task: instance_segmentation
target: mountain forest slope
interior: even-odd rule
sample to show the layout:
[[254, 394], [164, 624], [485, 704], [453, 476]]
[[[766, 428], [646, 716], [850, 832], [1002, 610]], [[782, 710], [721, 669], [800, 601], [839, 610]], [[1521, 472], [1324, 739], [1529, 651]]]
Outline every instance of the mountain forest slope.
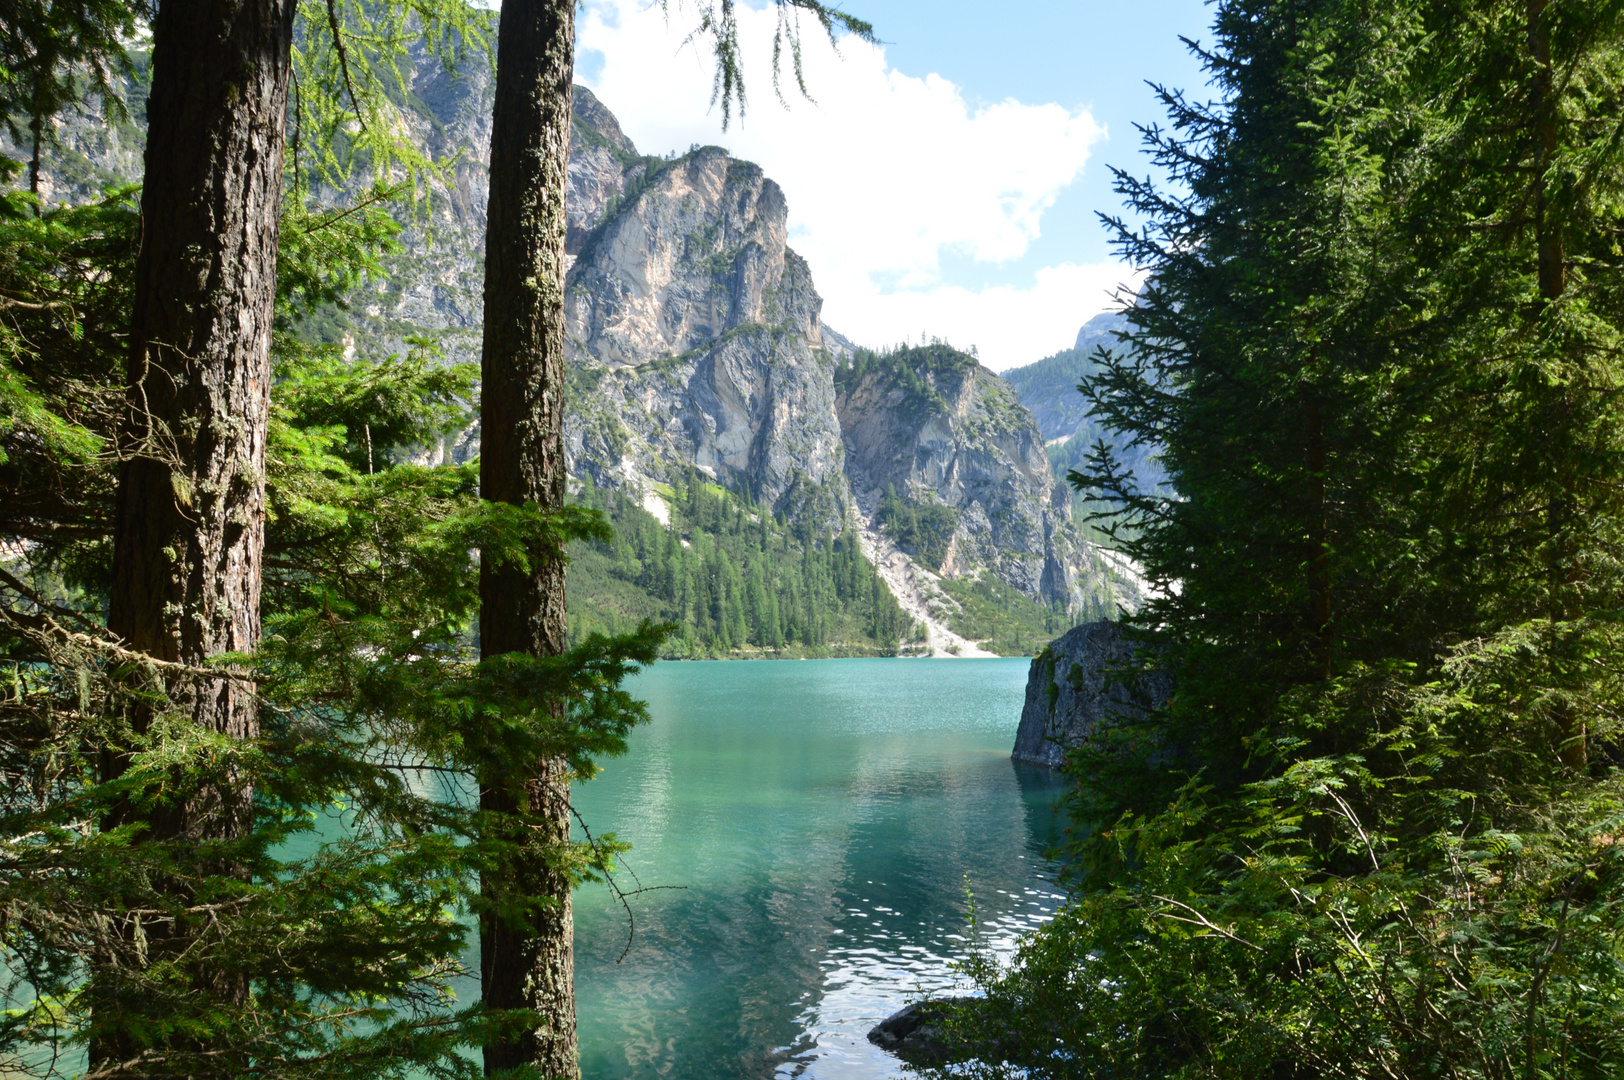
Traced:
[[[759, 167], [711, 146], [665, 157], [642, 155], [591, 91], [576, 86], [569, 167], [566, 306], [570, 404], [565, 433], [572, 488], [592, 494], [628, 537], [608, 550], [580, 549], [569, 590], [578, 631], [647, 614], [681, 626], [672, 655], [744, 655], [743, 650], [870, 654], [915, 645], [931, 653], [1030, 652], [1077, 621], [1137, 603], [1136, 583], [1094, 550], [1072, 521], [1070, 498], [1045, 460], [1039, 424], [1002, 379], [943, 345], [879, 356], [825, 329], [810, 266], [788, 246], [788, 207], [783, 192]], [[428, 332], [451, 361], [477, 359], [491, 86], [489, 72], [473, 60], [453, 74], [426, 60], [419, 64], [402, 119], [427, 152], [456, 160], [449, 174], [415, 210], [401, 213], [400, 250], [343, 303], [319, 309], [293, 332], [381, 360]], [[819, 614], [769, 630], [764, 616], [744, 635], [732, 617], [702, 617], [693, 597], [625, 567], [624, 551], [652, 522], [682, 530], [687, 546], [703, 540], [747, 580], [752, 565], [769, 581], [789, 552], [808, 566], [823, 558], [863, 558], [903, 615], [878, 617], [871, 597], [848, 611], [847, 597], [801, 579]], [[68, 200], [132, 172], [139, 159], [140, 121], [110, 129], [98, 115], [66, 120], [48, 196]], [[732, 533], [701, 526], [683, 497], [696, 475], [737, 515], [752, 516], [766, 528]], [[467, 461], [479, 451], [477, 424], [421, 450], [424, 462]], [[903, 509], [952, 515], [940, 552], [906, 529]], [[696, 554], [692, 569], [712, 596], [734, 596], [711, 562]], [[336, 204], [347, 196], [327, 189], [319, 197]]]

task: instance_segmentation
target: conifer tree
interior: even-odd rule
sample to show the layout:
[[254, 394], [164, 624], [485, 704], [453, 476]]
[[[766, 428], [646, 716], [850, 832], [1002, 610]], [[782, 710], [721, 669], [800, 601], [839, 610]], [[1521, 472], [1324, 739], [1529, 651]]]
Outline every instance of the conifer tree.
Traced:
[[1001, 977], [979, 957], [991, 1004], [965, 1023], [966, 1051], [1052, 1076], [1610, 1076], [1624, 1060], [1611, 1015], [1624, 983], [1617, 912], [1624, 880], [1614, 841], [1619, 806], [1617, 657], [1624, 446], [1618, 342], [1624, 316], [1616, 264], [1624, 12], [1612, 4], [1301, 3], [1232, 0], [1219, 6], [1209, 66], [1224, 99], [1207, 107], [1167, 93], [1172, 130], [1150, 129], [1151, 147], [1185, 193], [1118, 176], [1144, 227], [1118, 226], [1124, 250], [1151, 274], [1129, 314], [1128, 348], [1102, 353], [1085, 390], [1106, 424], [1160, 450], [1174, 491], [1143, 493], [1103, 446], [1079, 482], [1129, 513], [1117, 536], [1160, 588], [1129, 629], [1142, 646], [1131, 671], [1171, 674], [1177, 690], [1163, 707], [1119, 711], [1071, 756], [1074, 900]]
[[[163, 662], [200, 670], [220, 655], [253, 652], [259, 643], [270, 356], [294, 4], [291, 0], [266, 0], [234, 9], [211, 3], [164, 3], [153, 23], [154, 45], [140, 251], [135, 266], [128, 412], [114, 530], [108, 627], [131, 648]], [[253, 740], [260, 732], [253, 686], [225, 671], [218, 680], [175, 679], [168, 692], [200, 726], [238, 740]], [[201, 842], [239, 838], [250, 825], [252, 790], [228, 781], [148, 826], [167, 836], [186, 836]], [[224, 1007], [246, 1008], [249, 988], [242, 978], [223, 977], [215, 988]], [[98, 1008], [114, 1014], [127, 1009], [115, 984], [95, 987]], [[98, 1063], [128, 1059], [135, 1050], [114, 1040], [92, 1047]], [[124, 767], [119, 755], [111, 755], [109, 780]], [[136, 718], [138, 736], [150, 721]]]
[[67, 108], [98, 99], [103, 111], [115, 117], [124, 114], [122, 100], [112, 86], [117, 77], [129, 74], [128, 56], [121, 42], [133, 37], [142, 12], [140, 5], [124, 0], [78, 0], [52, 3], [47, 0], [16, 0], [0, 18], [0, 114], [15, 144], [31, 148], [28, 170], [29, 191], [39, 194], [43, 151], [50, 140], [53, 119]]
[[[479, 506], [467, 470], [398, 468], [388, 456], [457, 426], [472, 379], [419, 357], [372, 366], [283, 339], [273, 378], [274, 308], [337, 300], [392, 234], [377, 208], [290, 209], [295, 229], [279, 229], [281, 114], [268, 118], [287, 73], [286, 26], [252, 7], [219, 15], [231, 39], [184, 51], [177, 36], [221, 30], [206, 19], [158, 25], [160, 78], [151, 103], [154, 151], [185, 141], [170, 168], [206, 174], [181, 191], [145, 191], [153, 210], [139, 231], [123, 192], [98, 205], [24, 217], [27, 198], [8, 194], [0, 208], [6, 299], [0, 400], [5, 404], [3, 638], [14, 695], [0, 720], [0, 756], [6, 772], [0, 890], [12, 1001], [0, 1031], [7, 1060], [57, 1061], [63, 1046], [88, 1046], [100, 1075], [466, 1073], [457, 1049], [511, 1032], [484, 1008], [450, 1012], [446, 986], [464, 945], [454, 915], [475, 872], [505, 850], [475, 812], [407, 783], [408, 776], [480, 770], [502, 753], [560, 757], [587, 771], [591, 754], [616, 751], [642, 711], [615, 687], [633, 657], [651, 658], [652, 638], [588, 643], [556, 662], [522, 670], [466, 664], [457, 640], [476, 596], [467, 551], [522, 565], [537, 536], [607, 536], [591, 518]], [[290, 854], [334, 804], [349, 806], [356, 834]], [[130, 311], [151, 304], [128, 410], [121, 408]], [[148, 563], [153, 529], [178, 526], [198, 542], [163, 545]], [[102, 598], [111, 591], [113, 620], [146, 638], [121, 636], [101, 623]], [[131, 490], [168, 477], [150, 504], [131, 506]], [[195, 569], [167, 593], [164, 574], [180, 563]], [[567, 714], [536, 713], [536, 699], [570, 702]], [[213, 117], [224, 136], [200, 139], [195, 126]], [[276, 632], [251, 655], [262, 618]], [[112, 494], [121, 463], [127, 478], [116, 510]], [[232, 82], [251, 74], [260, 98]], [[203, 259], [190, 278], [173, 264]]]

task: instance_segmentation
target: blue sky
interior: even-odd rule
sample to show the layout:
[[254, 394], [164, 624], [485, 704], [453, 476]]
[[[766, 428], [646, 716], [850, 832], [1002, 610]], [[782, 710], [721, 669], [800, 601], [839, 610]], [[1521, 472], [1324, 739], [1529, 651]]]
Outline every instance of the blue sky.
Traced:
[[1198, 90], [1204, 75], [1178, 35], [1205, 39], [1211, 10], [1199, 0], [1144, 0], [1134, 5], [1086, 2], [989, 5], [955, 0], [851, 0], [851, 10], [874, 23], [881, 46], [845, 41], [836, 54], [807, 27], [806, 61], [813, 103], [792, 96], [786, 110], [772, 96], [768, 58], [773, 22], [764, 0], [741, 0], [741, 29], [751, 104], [743, 121], [722, 132], [719, 113], [709, 109], [710, 60], [703, 50], [682, 42], [695, 11], [675, 0], [666, 15], [650, 0], [587, 0], [578, 21], [578, 78], [599, 93], [643, 152], [686, 150], [691, 143], [717, 143], [759, 164], [786, 190], [792, 243], [811, 263], [827, 323], [864, 344], [881, 345], [933, 335], [970, 347], [995, 369], [1028, 363], [1069, 345], [1080, 323], [1109, 306], [1111, 288], [1135, 280], [1114, 258], [1094, 212], [1118, 208], [1105, 163], [1146, 171], [1133, 123], [1160, 120], [1160, 110], [1145, 79]]
[[1209, 40], [1210, 7], [1201, 0], [1143, 0], [1134, 4], [1082, 0], [992, 5], [955, 0], [853, 0], [850, 9], [874, 23], [894, 67], [912, 73], [936, 72], [961, 87], [972, 101], [993, 102], [1012, 97], [1023, 102], [1084, 106], [1107, 130], [1107, 138], [1094, 146], [1089, 163], [1044, 216], [1042, 233], [1022, 258], [994, 266], [957, 258], [944, 272], [962, 283], [1007, 281], [1043, 265], [1075, 258], [1093, 262], [1111, 256], [1106, 234], [1095, 218], [1096, 211], [1115, 212], [1121, 201], [1112, 191], [1107, 164], [1141, 173], [1147, 171], [1134, 124], [1160, 119], [1162, 110], [1146, 80], [1193, 92], [1206, 82], [1198, 61], [1178, 39]]

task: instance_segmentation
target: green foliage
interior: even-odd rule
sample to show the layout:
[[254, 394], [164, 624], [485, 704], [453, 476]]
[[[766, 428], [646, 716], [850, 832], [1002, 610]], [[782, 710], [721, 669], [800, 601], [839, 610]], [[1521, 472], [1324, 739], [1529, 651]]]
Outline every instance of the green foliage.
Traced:
[[436, 160], [407, 134], [413, 124], [437, 124], [430, 110], [412, 91], [417, 63], [437, 64], [454, 77], [471, 54], [483, 54], [492, 70], [495, 14], [462, 0], [397, 0], [385, 4], [364, 0], [299, 0], [293, 56], [295, 77], [290, 112], [289, 169], [295, 197], [302, 200], [312, 181], [342, 190], [355, 190], [365, 181], [382, 188], [401, 184], [415, 200], [426, 181], [443, 178], [452, 162]]
[[1080, 621], [1103, 617], [1105, 609], [1089, 607], [1070, 614], [1057, 607], [1036, 602], [990, 572], [983, 572], [972, 579], [942, 579], [939, 584], [943, 591], [957, 603], [960, 609], [948, 618], [949, 629], [986, 650], [1002, 656], [1029, 655]]
[[875, 522], [885, 529], [901, 549], [919, 557], [927, 568], [938, 570], [946, 558], [948, 548], [957, 525], [957, 512], [950, 506], [932, 501], [921, 504], [898, 496], [893, 485], [888, 485], [886, 493], [875, 513]]
[[[1114, 458], [1132, 475], [1138, 489], [1153, 492], [1163, 477], [1154, 445], [1123, 438], [1090, 416], [1089, 401], [1076, 390], [1082, 382], [1100, 371], [1095, 355], [1098, 349], [1114, 350], [1115, 344], [1067, 349], [1030, 365], [1000, 373], [1016, 389], [1020, 402], [1031, 410], [1046, 441], [1047, 454], [1056, 479], [1064, 483], [1072, 472], [1083, 469], [1100, 443], [1109, 447]], [[1081, 531], [1093, 541], [1107, 539], [1088, 518], [1108, 506], [1077, 491], [1072, 497], [1072, 511]]]
[[[471, 914], [487, 908], [521, 919], [539, 902], [500, 876], [525, 838], [526, 815], [485, 816], [472, 797], [472, 776], [512, 777], [516, 763], [561, 757], [586, 778], [647, 714], [619, 685], [630, 669], [653, 659], [660, 633], [646, 626], [617, 639], [588, 635], [562, 657], [475, 659], [466, 644], [478, 607], [478, 551], [483, 559], [518, 562], [610, 535], [600, 516], [577, 507], [558, 513], [480, 502], [474, 466], [425, 467], [411, 463], [419, 445], [465, 423], [473, 370], [441, 363], [427, 341], [403, 358], [347, 360], [337, 347], [305, 344], [288, 330], [303, 304], [331, 301], [372, 268], [389, 234], [366, 209], [294, 219], [279, 312], [268, 448], [262, 650], [199, 672], [132, 652], [105, 631], [102, 608], [122, 412], [125, 320], [138, 219], [126, 194], [92, 206], [33, 215], [26, 195], [0, 203], [5, 387], [0, 642], [7, 693], [0, 717], [0, 945], [7, 974], [7, 1010], [0, 1018], [0, 1059], [20, 1074], [62, 1074], [96, 1055], [102, 1075], [477, 1076], [466, 1051], [527, 1020], [451, 1000]], [[196, 681], [225, 675], [252, 687], [260, 706], [261, 736], [243, 741], [200, 726], [176, 704]], [[606, 872], [619, 846], [611, 836], [548, 855], [577, 880]], [[215, 823], [232, 814], [240, 828], [169, 828], [165, 822]]]
[[844, 393], [860, 385], [870, 376], [881, 390], [901, 389], [905, 395], [899, 410], [907, 419], [920, 421], [949, 411], [950, 407], [942, 391], [945, 386], [955, 387], [978, 366], [975, 358], [939, 341], [934, 341], [927, 346], [903, 346], [879, 352], [857, 348], [848, 364], [837, 366], [835, 372], [836, 389]]
[[382, 277], [384, 256], [400, 251], [397, 239], [401, 228], [388, 211], [389, 202], [401, 194], [401, 187], [375, 189], [350, 206], [319, 208], [298, 197], [285, 200], [280, 232], [278, 259], [278, 319], [281, 330], [305, 322], [315, 312], [325, 307], [343, 307], [344, 297], [365, 279]]
[[613, 538], [573, 546], [569, 583], [571, 641], [595, 630], [617, 631], [646, 619], [675, 625], [662, 653], [672, 657], [894, 655], [918, 632], [859, 548], [853, 533], [833, 536], [810, 527], [810, 514], [793, 526], [767, 508], [706, 482], [696, 471], [664, 498], [672, 519], [669, 528], [620, 492], [595, 489], [589, 481], [578, 497], [582, 506], [603, 511], [615, 529]]
[[124, 104], [113, 84], [133, 71], [125, 43], [132, 39], [147, 11], [146, 5], [128, 0], [76, 0], [62, 3], [49, 0], [13, 0], [0, 15], [0, 119], [15, 145], [32, 147], [32, 166], [37, 166], [42, 145], [55, 140], [54, 117], [68, 108], [99, 99], [110, 118], [125, 118]]
[[[773, 0], [777, 20], [772, 45], [772, 73], [774, 90], [782, 103], [784, 99], [781, 86], [782, 56], [786, 45], [790, 53], [792, 75], [802, 96], [809, 96], [804, 77], [799, 17], [804, 12], [815, 20], [832, 45], [837, 44], [836, 28], [870, 43], [875, 40], [872, 25], [820, 0]], [[736, 104], [741, 116], [745, 113], [746, 98], [734, 0], [698, 0], [699, 22], [689, 38], [710, 38], [716, 65], [711, 105], [721, 104], [724, 129], [731, 120], [732, 107]]]
[[124, 339], [139, 216], [128, 188], [91, 205], [52, 209], [36, 217], [32, 196], [15, 192], [0, 193], [0, 488], [6, 492], [5, 525], [8, 538], [32, 546], [37, 560], [55, 566], [75, 581], [93, 575], [106, 556], [104, 540], [115, 496], [108, 457], [123, 404]]
[[1108, 524], [1158, 589], [1131, 625], [1144, 667], [1170, 671], [1178, 693], [1149, 717], [1110, 717], [1070, 759], [1072, 903], [1003, 970], [983, 956], [972, 965], [991, 1003], [956, 1019], [969, 1072], [1000, 1074], [1005, 1060], [1036, 1076], [1187, 1077], [1323, 1076], [1604, 1077], [1624, 1067], [1617, 1017], [1624, 994], [1619, 758], [1624, 536], [1624, 301], [1614, 255], [1624, 198], [1619, 102], [1624, 100], [1624, 9], [1615, 4], [1391, 4], [1231, 0], [1219, 6], [1210, 65], [1224, 99], [1210, 108], [1164, 94], [1174, 126], [1147, 135], [1181, 195], [1119, 173], [1119, 186], [1143, 227], [1117, 226], [1123, 251], [1151, 273], [1130, 319], [1132, 349], [1102, 355], [1085, 392], [1103, 424], [1160, 447], [1171, 490], [1144, 491], [1118, 456], [1100, 448], [1076, 481], [1122, 513]]
[[[1116, 461], [1122, 457], [1112, 438], [1102, 436], [1100, 429], [1090, 425], [1063, 441], [1045, 447], [1051, 470], [1058, 481], [1066, 483], [1073, 474], [1085, 469], [1103, 445]], [[1114, 534], [1101, 528], [1098, 523], [1100, 515], [1114, 509], [1113, 505], [1092, 497], [1084, 491], [1073, 490], [1071, 498], [1073, 518], [1081, 534], [1090, 541], [1113, 548], [1117, 537], [1132, 537], [1133, 528], [1125, 523], [1118, 523]], [[1160, 481], [1159, 470], [1151, 459], [1151, 453], [1141, 455], [1139, 467], [1123, 462], [1139, 490], [1152, 490]]]
[[342, 350], [333, 345], [303, 346], [284, 340], [283, 355], [290, 358], [279, 371], [279, 407], [297, 418], [297, 429], [305, 436], [342, 432], [343, 444], [326, 444], [326, 448], [358, 472], [374, 473], [390, 448], [420, 447], [467, 424], [473, 418], [466, 403], [475, 391], [479, 372], [473, 364], [447, 365], [437, 342], [424, 336], [407, 340], [412, 349], [405, 357], [389, 356], [380, 362], [359, 364], [344, 360]]

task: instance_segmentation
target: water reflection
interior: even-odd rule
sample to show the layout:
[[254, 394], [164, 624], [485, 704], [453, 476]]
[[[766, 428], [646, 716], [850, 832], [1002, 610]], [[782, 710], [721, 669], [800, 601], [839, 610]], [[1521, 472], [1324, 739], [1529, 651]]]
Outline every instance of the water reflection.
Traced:
[[1011, 759], [1009, 763], [1018, 785], [1026, 811], [1028, 834], [1041, 854], [1053, 856], [1064, 842], [1065, 821], [1059, 810], [1058, 803], [1063, 793], [1064, 783], [1060, 773], [1051, 769]]
[[683, 887], [636, 897], [636, 942], [623, 963], [626, 920], [602, 890], [578, 893], [578, 988], [584, 1074], [589, 1078], [884, 1077], [900, 1075], [895, 1061], [866, 1042], [866, 1030], [913, 995], [952, 987], [951, 963], [965, 948], [965, 884], [973, 888], [984, 931], [996, 950], [1007, 952], [1015, 936], [1049, 918], [1059, 897], [1043, 854], [1060, 836], [1051, 810], [1059, 785], [1047, 772], [1012, 765], [1007, 756], [1023, 697], [1026, 661], [842, 661], [656, 665], [636, 686], [650, 702], [656, 722], [636, 736], [632, 753], [579, 790], [578, 805], [595, 828], [613, 829], [636, 846], [629, 862], [642, 884]]

